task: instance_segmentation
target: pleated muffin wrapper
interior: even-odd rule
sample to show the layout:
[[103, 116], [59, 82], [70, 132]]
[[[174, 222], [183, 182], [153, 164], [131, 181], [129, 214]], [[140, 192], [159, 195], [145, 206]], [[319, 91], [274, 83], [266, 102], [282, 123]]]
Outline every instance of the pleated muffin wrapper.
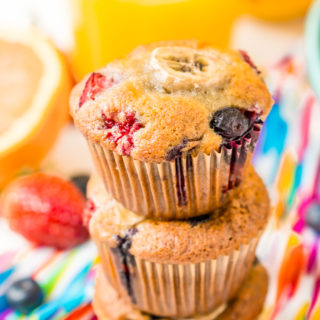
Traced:
[[95, 284], [95, 291], [93, 299], [93, 306], [96, 314], [99, 319], [110, 319], [117, 320], [124, 319], [147, 320], [151, 320], [155, 319], [164, 320], [174, 319], [179, 320], [228, 320], [237, 318], [237, 320], [249, 320], [257, 319], [257, 317], [262, 310], [268, 287], [268, 273], [256, 258], [254, 264], [235, 297], [229, 302], [221, 305], [214, 310], [207, 314], [181, 318], [158, 317], [143, 312], [133, 306], [127, 296], [122, 296], [110, 285], [105, 276], [100, 265], [97, 268]]
[[255, 257], [255, 251], [259, 236], [250, 240], [248, 244], [243, 244], [236, 250], [231, 251], [228, 255], [223, 255], [211, 260], [203, 261], [196, 263], [185, 263], [177, 264], [159, 263], [141, 259], [130, 254], [125, 239], [120, 240], [118, 247], [112, 247], [106, 242], [97, 242], [103, 269], [109, 283], [119, 292], [126, 294], [134, 305], [144, 312], [163, 317], [177, 317], [181, 318], [196, 315], [206, 314], [215, 310], [235, 296], [251, 268]]
[[177, 319], [191, 320], [195, 319], [200, 320], [212, 320], [216, 319], [220, 315], [227, 309], [228, 305], [226, 304], [221, 305], [213, 311], [208, 314], [182, 318], [177, 318], [159, 317], [145, 313], [135, 308], [126, 297], [119, 295], [109, 283], [106, 278], [104, 274], [100, 265], [97, 268], [95, 279], [95, 290], [93, 300], [93, 307], [98, 318], [99, 319], [129, 319], [146, 320], [157, 319], [162, 320]]
[[140, 215], [156, 219], [168, 220], [187, 219], [205, 214], [222, 205], [233, 188], [239, 185], [242, 179], [247, 156], [253, 153], [263, 122], [257, 122], [245, 136], [236, 141], [230, 141], [222, 145], [220, 152], [212, 151], [210, 155], [199, 153], [195, 155], [188, 153], [183, 153], [174, 160], [155, 163], [143, 162], [128, 156], [122, 156], [106, 148], [98, 143], [88, 140], [90, 150], [95, 164], [108, 192], [128, 209]]

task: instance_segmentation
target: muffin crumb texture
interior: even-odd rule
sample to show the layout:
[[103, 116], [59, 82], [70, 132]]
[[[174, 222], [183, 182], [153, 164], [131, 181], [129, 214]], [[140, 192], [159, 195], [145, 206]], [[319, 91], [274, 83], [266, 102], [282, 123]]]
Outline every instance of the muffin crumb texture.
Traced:
[[154, 162], [170, 161], [183, 152], [202, 153], [210, 154], [212, 150], [218, 151], [222, 143], [238, 140], [251, 132], [255, 123], [264, 120], [272, 106], [272, 100], [260, 72], [245, 51], [220, 51], [200, 42], [191, 40], [189, 41], [166, 41], [138, 47], [124, 59], [111, 62], [105, 67], [87, 76], [74, 88], [71, 97], [71, 111], [75, 124], [88, 139], [120, 154], [130, 156], [141, 161]]

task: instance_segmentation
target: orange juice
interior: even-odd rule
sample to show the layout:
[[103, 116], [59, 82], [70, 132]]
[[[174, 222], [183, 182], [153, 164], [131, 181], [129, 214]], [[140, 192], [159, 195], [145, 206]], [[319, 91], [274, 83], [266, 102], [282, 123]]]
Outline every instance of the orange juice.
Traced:
[[308, 8], [312, 2], [312, 0], [280, 0], [282, 1], [274, 0], [241, 0], [243, 10], [248, 13], [256, 16], [263, 19], [276, 21], [280, 21], [287, 20], [299, 17], [305, 14]]
[[72, 65], [77, 79], [116, 58], [122, 57], [139, 44], [162, 40], [195, 38], [208, 41], [218, 46], [228, 46], [229, 36], [232, 23], [236, 16], [236, 8], [237, 0], [70, 0], [73, 17], [74, 39], [75, 43], [73, 51], [70, 56]]

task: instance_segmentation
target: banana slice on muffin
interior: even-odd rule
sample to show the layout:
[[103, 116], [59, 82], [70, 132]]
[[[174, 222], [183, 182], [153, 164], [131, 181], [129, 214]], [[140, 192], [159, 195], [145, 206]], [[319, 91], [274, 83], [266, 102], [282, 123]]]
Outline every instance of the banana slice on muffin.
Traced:
[[203, 87], [208, 87], [211, 85], [222, 85], [221, 77], [217, 76], [218, 72], [226, 66], [227, 62], [222, 59], [214, 50], [196, 50], [191, 48], [181, 47], [158, 47], [151, 52], [150, 67], [154, 71], [153, 75], [156, 82], [160, 83], [163, 88], [166, 92], [170, 92], [180, 90], [190, 90]]

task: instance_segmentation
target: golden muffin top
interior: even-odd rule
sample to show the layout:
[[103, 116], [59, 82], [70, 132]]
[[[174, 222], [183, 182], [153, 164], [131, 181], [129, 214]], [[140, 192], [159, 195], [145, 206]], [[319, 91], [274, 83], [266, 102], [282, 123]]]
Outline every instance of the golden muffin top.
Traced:
[[193, 40], [187, 41], [169, 41], [140, 46], [123, 59], [113, 61], [103, 68], [85, 77], [73, 90], [71, 97], [71, 111], [75, 124], [86, 137], [122, 155], [129, 155], [138, 160], [152, 162], [171, 161], [177, 153], [187, 151], [209, 153], [213, 150], [219, 150], [221, 143], [230, 140], [236, 140], [248, 134], [256, 122], [265, 119], [272, 105], [272, 99], [259, 71], [244, 51], [220, 51], [206, 44]]
[[98, 176], [93, 176], [89, 182], [87, 194], [89, 199], [94, 203], [94, 207], [90, 224], [90, 232], [93, 239], [98, 243], [104, 242], [111, 247], [118, 247], [118, 239], [125, 239], [130, 242], [129, 251], [135, 257], [161, 263], [197, 263], [223, 255], [228, 255], [232, 251], [237, 249], [243, 244], [247, 244], [254, 238], [260, 236], [266, 225], [270, 211], [270, 206], [268, 194], [264, 185], [260, 178], [250, 164], [247, 169], [242, 183], [229, 198], [225, 205], [215, 210], [209, 214], [182, 221], [158, 221], [135, 214], [124, 207], [106, 192], [102, 182]]

